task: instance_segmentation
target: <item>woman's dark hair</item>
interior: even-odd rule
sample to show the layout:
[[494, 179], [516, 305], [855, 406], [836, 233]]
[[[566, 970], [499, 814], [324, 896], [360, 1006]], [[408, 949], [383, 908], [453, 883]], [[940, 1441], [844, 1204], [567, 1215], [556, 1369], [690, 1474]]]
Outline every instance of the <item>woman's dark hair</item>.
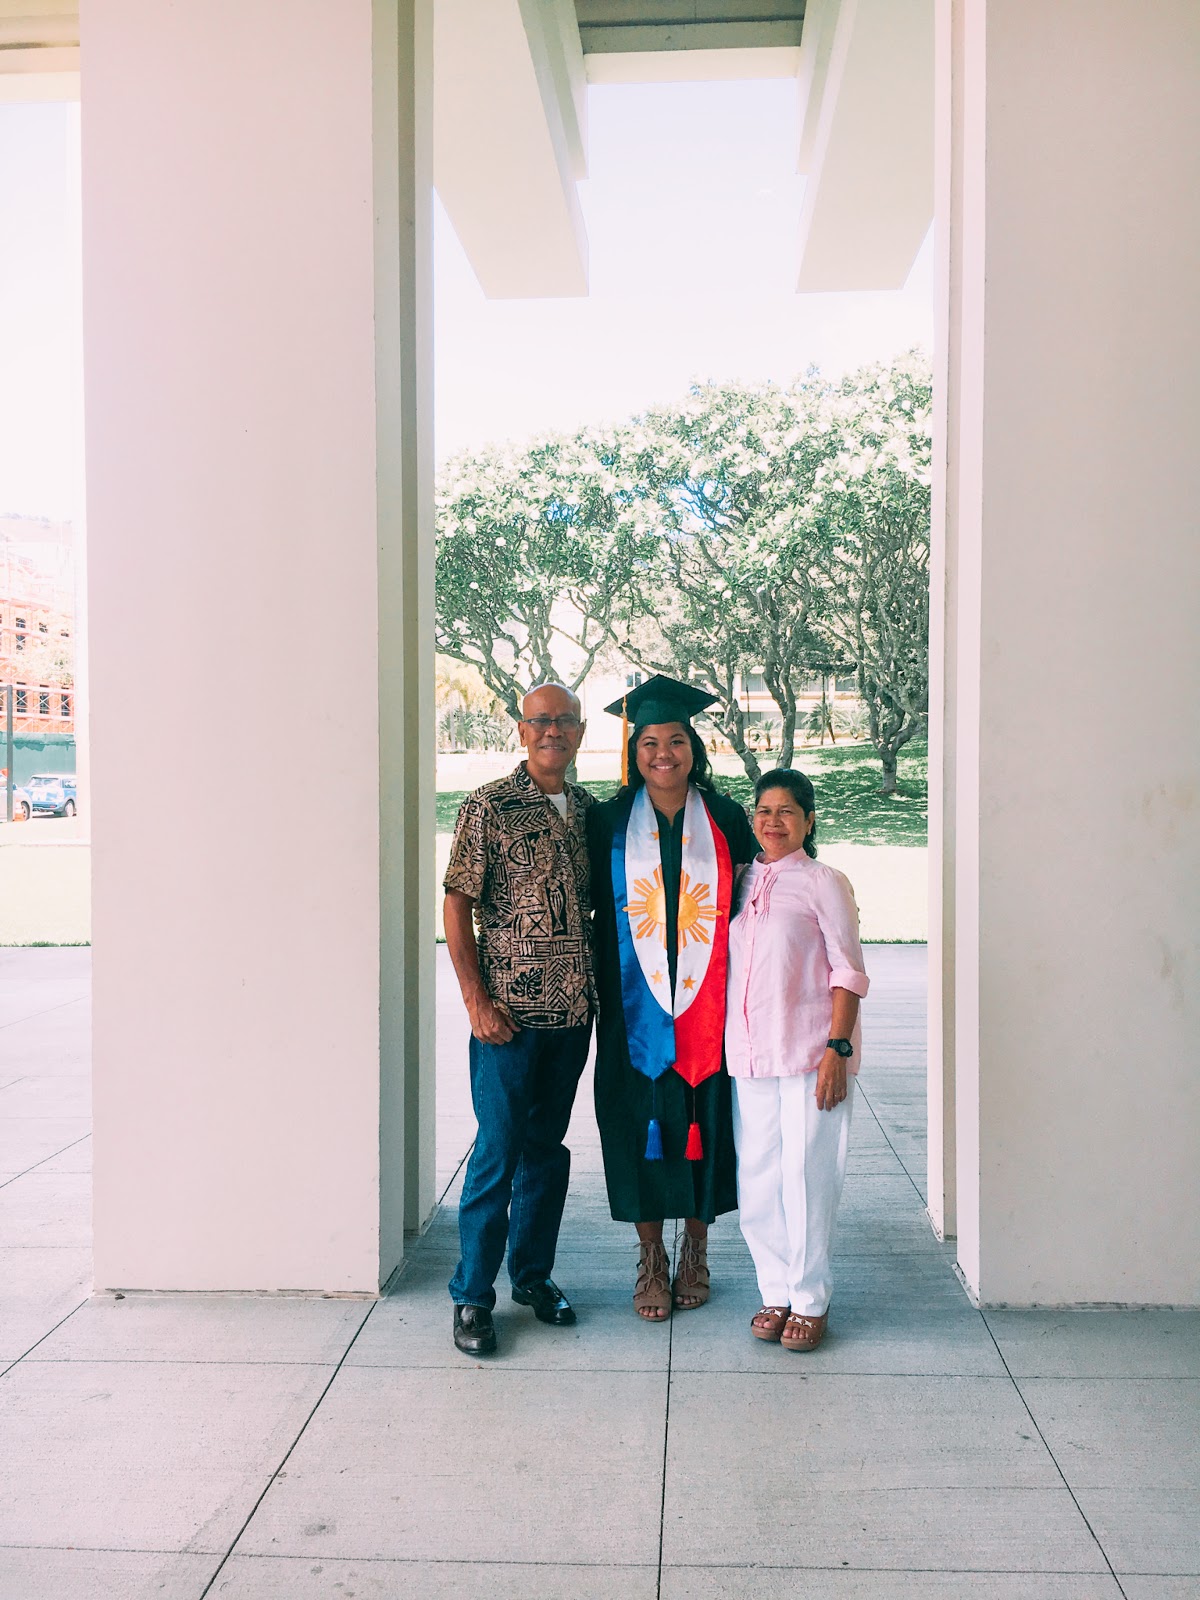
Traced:
[[[781, 788], [790, 793], [805, 815], [816, 812], [814, 787], [810, 779], [799, 770], [788, 768], [778, 768], [761, 775], [755, 785], [755, 806], [759, 803], [764, 793], [772, 789]], [[814, 821], [803, 842], [804, 851], [811, 859], [817, 856], [816, 838], [816, 820], [814, 815]]]
[[[712, 793], [719, 792], [712, 780], [708, 753], [701, 737], [688, 723], [681, 724], [688, 735], [693, 757], [693, 763], [688, 780], [702, 790]], [[644, 731], [643, 727], [633, 729], [630, 734], [628, 746], [628, 769], [629, 777], [627, 792], [634, 794], [644, 785], [645, 780], [637, 765], [636, 754], [638, 737]]]

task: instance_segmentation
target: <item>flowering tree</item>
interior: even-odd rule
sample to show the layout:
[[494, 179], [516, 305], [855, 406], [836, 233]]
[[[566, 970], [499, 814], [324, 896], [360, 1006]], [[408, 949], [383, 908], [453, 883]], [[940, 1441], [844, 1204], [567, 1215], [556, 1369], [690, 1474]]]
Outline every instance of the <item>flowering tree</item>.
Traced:
[[832, 402], [837, 453], [818, 471], [806, 511], [822, 528], [822, 571], [829, 588], [829, 601], [822, 620], [822, 632], [853, 665], [868, 719], [869, 736], [882, 762], [882, 794], [895, 793], [898, 751], [926, 727], [928, 711], [929, 536], [931, 480], [931, 380], [924, 359], [911, 356], [889, 365], [871, 368], [842, 383]]
[[550, 436], [525, 449], [507, 448], [461, 454], [446, 465], [439, 487], [437, 519], [437, 649], [471, 665], [515, 718], [524, 692], [535, 683], [553, 678], [577, 689], [613, 636], [614, 612], [648, 528], [641, 495], [618, 478], [615, 437], [588, 429], [574, 438]]
[[636, 475], [651, 485], [664, 522], [656, 556], [657, 580], [640, 588], [642, 610], [655, 626], [627, 634], [624, 647], [640, 664], [702, 683], [718, 697], [717, 719], [753, 778], [759, 770], [735, 691], [737, 674], [759, 673], [780, 714], [782, 764], [794, 759], [797, 688], [808, 677], [853, 669], [883, 770], [881, 793], [894, 793], [898, 751], [926, 725], [928, 688], [928, 580], [931, 388], [927, 362], [916, 353], [866, 370], [834, 385], [811, 373], [788, 390], [772, 385], [711, 385], [695, 388], [682, 407], [651, 413], [644, 421], [653, 441], [636, 464]]
[[753, 778], [760, 772], [747, 738], [746, 714], [737, 697], [737, 679], [752, 671], [760, 674], [779, 711], [782, 762], [791, 764], [795, 743], [798, 683], [824, 651], [816, 631], [827, 600], [816, 541], [824, 536], [819, 524], [798, 514], [829, 451], [820, 415], [827, 387], [812, 377], [787, 391], [772, 385], [708, 385], [695, 387], [682, 406], [653, 412], [643, 419], [632, 476], [651, 487], [662, 522], [649, 583], [641, 573], [624, 612], [630, 623], [622, 633], [622, 647], [639, 665], [701, 683], [717, 696], [716, 719]]
[[680, 405], [653, 410], [623, 427], [541, 439], [528, 447], [458, 456], [443, 473], [438, 512], [438, 649], [473, 666], [514, 717], [529, 684], [551, 677], [577, 688], [610, 642], [641, 667], [695, 682], [717, 697], [711, 717], [729, 739], [752, 778], [760, 773], [737, 690], [747, 673], [760, 674], [779, 714], [782, 762], [794, 760], [799, 689], [813, 676], [854, 671], [883, 771], [882, 793], [895, 792], [897, 752], [923, 727], [927, 712], [928, 546], [930, 487], [930, 378], [924, 358], [914, 354], [833, 383], [812, 372], [792, 386], [733, 384], [696, 386]]

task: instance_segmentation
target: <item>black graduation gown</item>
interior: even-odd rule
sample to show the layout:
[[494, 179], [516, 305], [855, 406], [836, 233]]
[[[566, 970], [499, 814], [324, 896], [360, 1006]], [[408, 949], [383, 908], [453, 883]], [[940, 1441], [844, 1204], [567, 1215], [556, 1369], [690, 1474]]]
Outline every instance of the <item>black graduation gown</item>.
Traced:
[[[616, 1221], [639, 1222], [693, 1216], [707, 1223], [737, 1206], [730, 1081], [724, 1067], [693, 1090], [672, 1070], [662, 1075], [655, 1086], [631, 1066], [622, 1005], [616, 917], [611, 874], [611, 846], [617, 820], [627, 816], [634, 796], [624, 790], [611, 800], [591, 806], [588, 815], [598, 1010], [595, 1100], [611, 1214]], [[677, 961], [676, 916], [681, 868], [683, 810], [670, 825], [659, 815], [660, 849], [667, 902], [667, 955], [673, 988]], [[701, 791], [711, 816], [727, 840], [734, 867], [752, 860], [759, 850], [742, 807], [724, 795]], [[702, 1160], [689, 1162], [684, 1155], [694, 1095], [704, 1152]], [[664, 1159], [647, 1161], [644, 1149], [652, 1107], [661, 1127]]]

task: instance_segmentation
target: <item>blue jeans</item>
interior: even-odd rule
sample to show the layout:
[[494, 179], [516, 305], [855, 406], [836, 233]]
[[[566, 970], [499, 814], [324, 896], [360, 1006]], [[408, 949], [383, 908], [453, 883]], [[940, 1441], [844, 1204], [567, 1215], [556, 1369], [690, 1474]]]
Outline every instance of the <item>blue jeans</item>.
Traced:
[[587, 1058], [591, 1024], [559, 1029], [522, 1029], [508, 1044], [494, 1045], [471, 1038], [469, 1055], [473, 1107], [480, 1126], [468, 1164], [459, 1214], [461, 1258], [448, 1288], [455, 1304], [495, 1307], [495, 1284], [508, 1244], [509, 1272], [514, 1287], [526, 1287], [551, 1275], [568, 1184], [571, 1154], [562, 1142], [567, 1129], [578, 1083]]

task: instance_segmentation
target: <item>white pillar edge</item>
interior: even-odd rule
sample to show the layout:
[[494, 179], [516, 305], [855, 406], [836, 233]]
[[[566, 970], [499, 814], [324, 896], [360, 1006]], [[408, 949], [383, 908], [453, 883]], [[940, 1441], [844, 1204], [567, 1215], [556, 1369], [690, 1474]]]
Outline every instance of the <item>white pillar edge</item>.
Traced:
[[980, 1285], [980, 908], [979, 887], [982, 516], [984, 380], [985, 56], [986, 8], [972, 0], [942, 0], [941, 64], [950, 81], [950, 141], [954, 153], [949, 186], [948, 248], [951, 271], [946, 283], [948, 321], [947, 453], [954, 452], [955, 468], [947, 473], [948, 568], [954, 593], [952, 716], [953, 775], [942, 773], [946, 805], [953, 804], [953, 876], [952, 1035], [957, 1262], [970, 1295], [978, 1297]]
[[954, 218], [961, 205], [953, 99], [955, 87], [952, 0], [937, 0], [935, 19], [935, 268], [934, 432], [930, 572], [930, 635], [928, 797], [929, 861], [927, 1172], [927, 1211], [938, 1238], [952, 1238], [956, 1231], [954, 1000], [955, 966], [955, 765], [957, 580], [955, 510], [957, 433], [954, 410], [958, 375], [958, 270]]
[[434, 1210], [436, 1128], [433, 834], [435, 826], [433, 588], [432, 0], [374, 0], [376, 252], [376, 373], [378, 541], [380, 896], [380, 1286], [385, 1285], [403, 1258], [405, 1236], [420, 1232]]

